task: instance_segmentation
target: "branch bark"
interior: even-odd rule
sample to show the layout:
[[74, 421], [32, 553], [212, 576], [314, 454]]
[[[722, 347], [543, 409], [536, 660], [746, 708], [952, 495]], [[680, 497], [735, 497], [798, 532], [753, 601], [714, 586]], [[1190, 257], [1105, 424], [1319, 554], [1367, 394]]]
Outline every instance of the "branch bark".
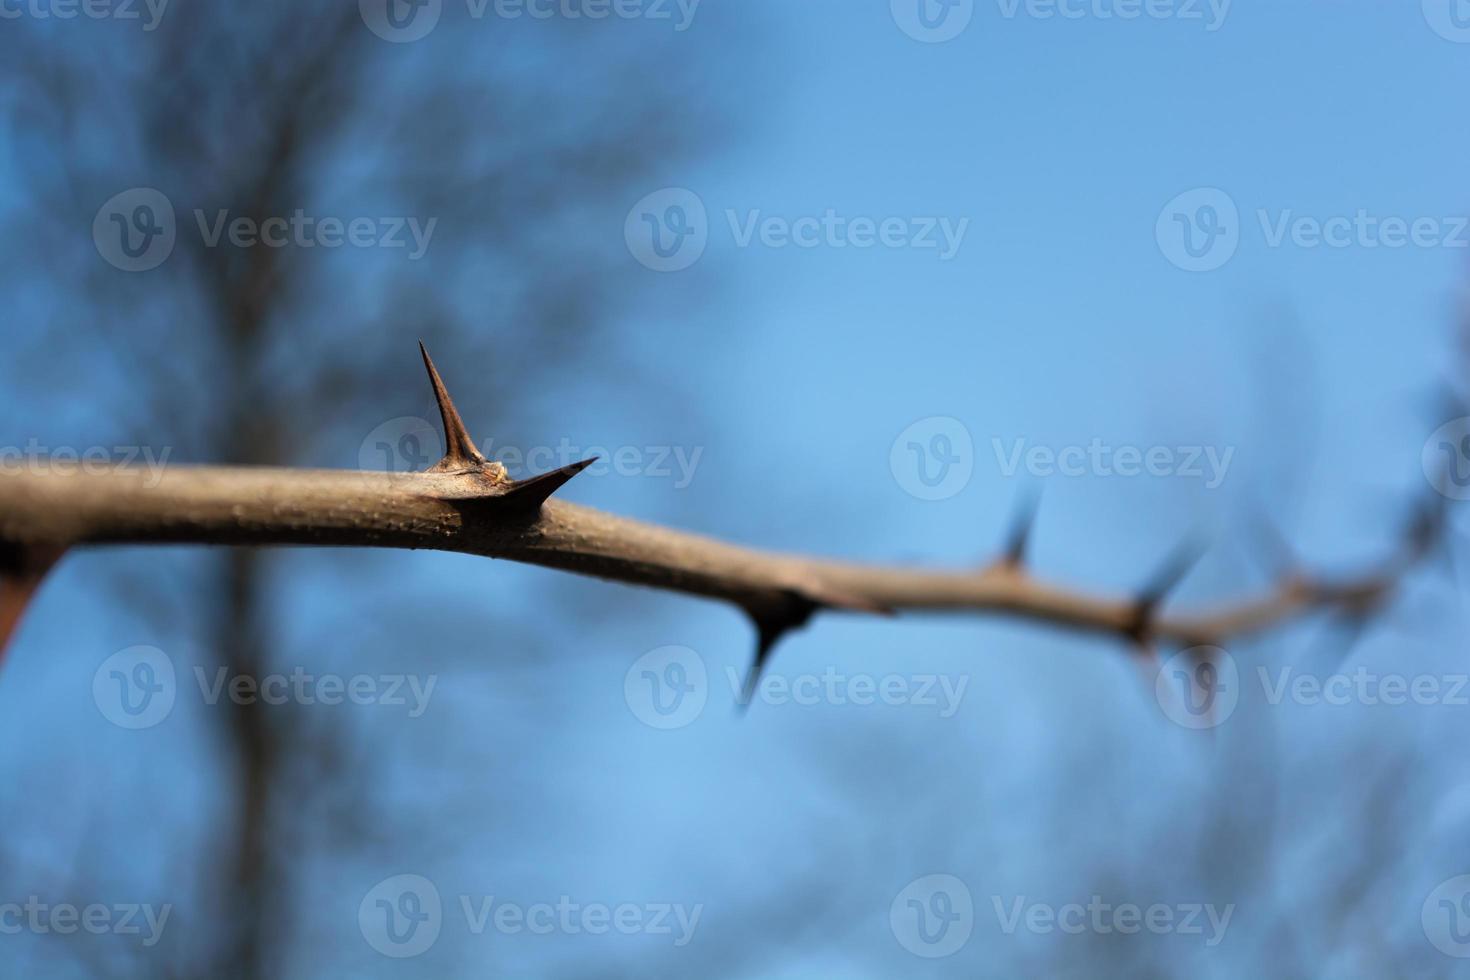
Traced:
[[135, 467], [87, 474], [60, 469], [0, 473], [0, 543], [41, 553], [84, 545], [182, 543], [236, 546], [265, 545], [363, 546], [451, 551], [499, 558], [732, 603], [752, 617], [759, 635], [757, 670], [781, 635], [823, 610], [881, 613], [916, 611], [1005, 614], [1065, 628], [1112, 635], [1144, 648], [1157, 641], [1187, 646], [1220, 643], [1323, 608], [1364, 616], [1386, 601], [1406, 571], [1431, 549], [1440, 520], [1426, 513], [1414, 522], [1399, 553], [1366, 574], [1336, 583], [1293, 573], [1264, 593], [1192, 614], [1159, 614], [1161, 594], [1186, 571], [1177, 567], [1159, 589], [1136, 598], [1091, 595], [1042, 580], [1025, 569], [1015, 544], [990, 567], [947, 571], [851, 563], [749, 548], [546, 498], [590, 461], [519, 483], [507, 480], [503, 468], [464, 448], [472, 445], [430, 363], [451, 453], [428, 472], [408, 474], [275, 468], [173, 467], [157, 473]]

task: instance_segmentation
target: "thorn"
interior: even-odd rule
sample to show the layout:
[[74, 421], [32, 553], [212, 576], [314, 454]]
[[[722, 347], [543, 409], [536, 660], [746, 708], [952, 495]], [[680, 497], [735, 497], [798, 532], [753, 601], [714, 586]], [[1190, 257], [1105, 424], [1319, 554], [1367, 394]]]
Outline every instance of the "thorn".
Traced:
[[600, 457], [595, 456], [533, 477], [510, 484], [503, 493], [496, 496], [495, 500], [538, 508], [562, 486], [597, 460]]
[[1020, 569], [1024, 563], [1030, 535], [1038, 513], [1041, 493], [1039, 489], [1025, 489], [1019, 497], [1008, 534], [1006, 546], [999, 564], [1010, 569]]
[[762, 608], [746, 608], [756, 630], [757, 640], [754, 661], [746, 676], [738, 709], [742, 714], [749, 710], [765, 667], [775, 647], [787, 633], [804, 627], [823, 604], [789, 589], [781, 602]]
[[49, 570], [60, 558], [65, 549], [60, 547], [31, 547], [0, 541], [0, 659], [3, 659], [5, 649], [29, 603]]
[[1187, 540], [1175, 550], [1145, 586], [1135, 601], [1132, 618], [1124, 633], [1137, 644], [1144, 645], [1151, 631], [1153, 618], [1160, 604], [1182, 581], [1207, 551], [1207, 546], [1197, 538]]
[[421, 353], [432, 384], [444, 427], [446, 451], [444, 458], [431, 469], [436, 470], [456, 470], [483, 466], [488, 462], [475, 446], [424, 344], [420, 341]]

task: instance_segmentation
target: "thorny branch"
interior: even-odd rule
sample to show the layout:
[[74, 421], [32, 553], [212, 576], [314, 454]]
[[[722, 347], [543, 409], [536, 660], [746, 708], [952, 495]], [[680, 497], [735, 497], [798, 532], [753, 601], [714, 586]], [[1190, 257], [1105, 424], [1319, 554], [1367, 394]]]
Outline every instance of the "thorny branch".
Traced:
[[1432, 550], [1444, 527], [1443, 501], [1417, 511], [1394, 555], [1365, 574], [1335, 582], [1292, 569], [1272, 588], [1257, 596], [1191, 614], [1163, 614], [1160, 604], [1199, 558], [1199, 549], [1181, 549], [1136, 598], [1107, 598], [1065, 588], [1035, 577], [1024, 564], [1026, 542], [1035, 513], [1034, 499], [1024, 505], [1001, 557], [986, 568], [946, 571], [847, 563], [753, 549], [548, 499], [593, 459], [518, 482], [476, 449], [428, 353], [422, 352], [443, 420], [448, 450], [444, 458], [425, 472], [410, 474], [270, 468], [174, 467], [158, 475], [133, 467], [103, 473], [0, 471], [0, 643], [4, 642], [30, 593], [56, 557], [72, 546], [133, 543], [368, 546], [453, 551], [535, 564], [590, 576], [726, 601], [745, 611], [757, 630], [752, 686], [779, 639], [823, 610], [894, 614], [903, 611], [992, 612], [1116, 637], [1145, 652], [1159, 642], [1193, 647], [1261, 631], [1313, 611], [1331, 611], [1357, 619], [1386, 604], [1405, 574]]

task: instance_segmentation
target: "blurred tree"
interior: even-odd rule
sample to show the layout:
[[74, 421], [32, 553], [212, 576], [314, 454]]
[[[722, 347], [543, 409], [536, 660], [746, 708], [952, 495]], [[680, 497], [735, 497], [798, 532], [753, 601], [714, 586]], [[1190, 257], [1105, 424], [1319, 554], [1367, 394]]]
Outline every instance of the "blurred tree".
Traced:
[[[0, 40], [8, 123], [19, 181], [10, 197], [12, 225], [28, 231], [9, 240], [5, 277], [28, 328], [7, 338], [21, 354], [5, 362], [5, 384], [28, 387], [36, 404], [58, 406], [66, 393], [87, 386], [116, 407], [122, 437], [172, 449], [176, 460], [267, 465], [313, 462], [314, 442], [338, 420], [376, 418], [397, 398], [421, 405], [428, 393], [421, 376], [405, 368], [415, 337], [424, 336], [442, 361], [494, 366], [494, 383], [484, 387], [503, 403], [589, 350], [616, 307], [615, 270], [629, 259], [584, 229], [606, 202], [623, 200], [653, 165], [689, 151], [695, 107], [676, 52], [615, 22], [474, 22], [449, 10], [429, 37], [404, 45], [376, 36], [356, 3], [267, 3], [239, 7], [178, 0], [150, 32], [111, 22], [8, 21]], [[223, 699], [218, 736], [234, 772], [234, 819], [219, 829], [223, 854], [198, 857], [215, 922], [182, 926], [207, 938], [203, 952], [163, 947], [182, 962], [137, 964], [144, 975], [278, 976], [292, 926], [289, 859], [278, 845], [304, 806], [286, 785], [321, 794], [331, 766], [311, 764], [297, 714]], [[211, 584], [175, 582], [173, 604], [218, 660], [204, 669], [252, 677], [271, 670], [275, 616], [262, 552], [235, 548], [212, 556]], [[315, 217], [410, 217], [428, 237], [420, 258], [406, 229], [403, 249], [238, 246], [215, 234], [234, 220], [290, 219], [300, 211]], [[175, 211], [173, 252], [158, 268], [132, 273], [103, 262], [89, 232], [103, 202], [131, 188], [155, 188]], [[69, 349], [63, 386], [53, 351]], [[309, 740], [325, 753], [332, 736], [313, 730]], [[652, 56], [660, 67], [656, 83], [643, 71]]]

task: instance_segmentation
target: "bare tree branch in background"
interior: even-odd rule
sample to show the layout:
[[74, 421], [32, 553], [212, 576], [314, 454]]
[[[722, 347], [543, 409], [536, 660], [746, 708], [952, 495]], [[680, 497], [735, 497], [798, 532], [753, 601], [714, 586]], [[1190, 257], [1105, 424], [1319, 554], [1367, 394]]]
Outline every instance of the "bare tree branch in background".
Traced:
[[[15, 338], [16, 363], [53, 364], [43, 351], [90, 336], [96, 345], [67, 365], [67, 377], [102, 375], [99, 396], [116, 385], [120, 421], [134, 436], [193, 455], [267, 467], [291, 464], [337, 421], [356, 418], [403, 385], [403, 373], [387, 368], [394, 332], [410, 329], [462, 357], [483, 355], [482, 311], [493, 308], [512, 322], [527, 364], [492, 394], [504, 399], [537, 380], [537, 368], [589, 348], [610, 307], [607, 261], [564, 230], [659, 159], [682, 151], [692, 112], [677, 92], [678, 61], [665, 59], [665, 85], [647, 92], [635, 58], [566, 25], [533, 24], [534, 40], [480, 28], [453, 41], [447, 24], [436, 41], [463, 44], [459, 57], [385, 44], [365, 29], [356, 3], [268, 4], [239, 9], [180, 0], [155, 32], [131, 42], [112, 33], [89, 45], [33, 24], [8, 23], [0, 47], [10, 97], [1, 96], [22, 142], [20, 191], [11, 204], [34, 235], [23, 252], [7, 258], [13, 287], [41, 325], [29, 355]], [[222, 941], [198, 973], [250, 977], [276, 975], [271, 956], [291, 919], [288, 861], [268, 844], [294, 816], [295, 802], [280, 792], [299, 764], [290, 714], [231, 703], [219, 737], [237, 772], [236, 820], [220, 829], [223, 857], [195, 865], [218, 904]], [[184, 211], [262, 222], [307, 207], [326, 214], [395, 213], [441, 217], [436, 250], [423, 261], [376, 270], [305, 252], [287, 259], [279, 248], [235, 248], [184, 233], [167, 265], [148, 277], [129, 276], [99, 262], [85, 234], [100, 203], [129, 186], [157, 187]], [[256, 677], [269, 670], [273, 644], [266, 555], [243, 547], [218, 556], [216, 601], [199, 626], [229, 676]], [[7, 546], [0, 550], [0, 627], [8, 631], [55, 553]], [[526, 88], [516, 81], [528, 56], [554, 64], [565, 81]], [[28, 381], [39, 404], [58, 396], [57, 379], [38, 369]], [[337, 332], [299, 329], [330, 317], [355, 325]]]

